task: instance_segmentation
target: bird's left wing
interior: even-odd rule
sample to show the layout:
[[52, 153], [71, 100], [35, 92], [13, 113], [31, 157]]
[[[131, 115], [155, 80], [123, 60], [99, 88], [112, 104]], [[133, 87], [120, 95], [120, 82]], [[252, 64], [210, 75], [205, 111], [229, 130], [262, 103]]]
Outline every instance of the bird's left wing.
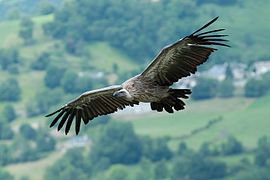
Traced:
[[58, 113], [58, 114], [54, 119], [50, 125], [50, 127], [54, 126], [58, 121], [60, 121], [58, 125], [58, 131], [63, 127], [66, 122], [65, 133], [67, 134], [69, 131], [73, 121], [75, 118], [75, 130], [77, 135], [80, 130], [81, 119], [86, 124], [91, 120], [97, 116], [109, 114], [115, 112], [119, 109], [123, 109], [127, 106], [132, 106], [139, 103], [135, 101], [132, 102], [128, 101], [121, 97], [113, 97], [113, 93], [123, 88], [119, 85], [120, 86], [112, 86], [105, 88], [86, 92], [80, 95], [79, 97], [65, 105], [61, 108], [54, 112], [45, 116], [48, 117]]
[[216, 34], [214, 33], [222, 31], [225, 29], [217, 29], [205, 32], [200, 31], [204, 29], [210, 25], [218, 19], [218, 16], [212, 20], [196, 31], [190, 35], [180, 40], [175, 43], [164, 48], [158, 55], [142, 73], [141, 76], [148, 80], [154, 81], [163, 86], [166, 85], [166, 86], [171, 85], [175, 82], [184, 77], [191, 75], [191, 73], [195, 73], [197, 69], [197, 66], [205, 62], [208, 58], [210, 54], [216, 50], [215, 48], [208, 46], [210, 45], [225, 46], [230, 47], [226, 44], [222, 42], [228, 41], [221, 37], [227, 36], [222, 34]]

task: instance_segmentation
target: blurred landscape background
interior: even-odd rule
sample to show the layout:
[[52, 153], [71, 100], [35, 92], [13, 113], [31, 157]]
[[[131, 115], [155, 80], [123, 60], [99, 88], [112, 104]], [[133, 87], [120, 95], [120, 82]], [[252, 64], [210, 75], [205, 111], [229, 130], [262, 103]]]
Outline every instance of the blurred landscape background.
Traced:
[[[269, 49], [270, 39], [270, 1], [266, 0], [255, 1], [251, 0], [109, 0], [0, 0], [0, 7], [0, 180], [33, 180], [42, 179], [49, 180], [60, 179], [71, 180], [75, 179], [126, 180], [207, 180], [211, 179], [244, 180], [248, 179], [265, 180], [270, 179], [270, 118], [270, 53]], [[186, 101], [186, 110], [172, 114], [151, 112], [149, 105], [145, 104], [112, 115], [97, 118], [84, 127], [78, 136], [72, 133], [67, 136], [62, 132], [48, 128], [51, 120], [43, 116], [85, 91], [113, 84], [117, 84], [141, 72], [163, 47], [193, 32], [216, 16], [221, 17], [208, 29], [225, 28], [231, 48], [219, 48], [204, 65], [200, 66], [198, 73], [179, 82], [175, 86], [179, 88], [192, 88], [193, 92], [190, 99]]]

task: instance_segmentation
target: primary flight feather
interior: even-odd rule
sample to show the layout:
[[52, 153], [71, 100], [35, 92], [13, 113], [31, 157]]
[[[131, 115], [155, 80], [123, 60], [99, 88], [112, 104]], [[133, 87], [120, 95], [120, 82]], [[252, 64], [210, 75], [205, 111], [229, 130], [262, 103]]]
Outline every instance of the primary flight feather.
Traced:
[[140, 74], [127, 80], [123, 84], [86, 92], [82, 94], [53, 113], [46, 115], [48, 117], [57, 114], [50, 125], [52, 128], [58, 121], [58, 131], [65, 125], [65, 133], [68, 133], [74, 120], [75, 122], [75, 131], [77, 135], [80, 130], [80, 126], [82, 121], [86, 124], [95, 117], [116, 112], [119, 109], [123, 109], [127, 106], [134, 106], [134, 104], [139, 104], [139, 102], [146, 102], [150, 103], [151, 109], [160, 112], [164, 110], [170, 113], [184, 109], [185, 104], [180, 98], [187, 98], [191, 93], [191, 89], [175, 89], [169, 88], [173, 83], [196, 72], [197, 66], [203, 63], [208, 59], [209, 55], [217, 49], [213, 48], [212, 45], [229, 47], [229, 45], [225, 44], [227, 40], [222, 38], [227, 35], [217, 34], [225, 29], [218, 29], [202, 32], [200, 32], [218, 19], [218, 16], [202, 27], [191, 34], [164, 48], [160, 52], [157, 56], [144, 71]]

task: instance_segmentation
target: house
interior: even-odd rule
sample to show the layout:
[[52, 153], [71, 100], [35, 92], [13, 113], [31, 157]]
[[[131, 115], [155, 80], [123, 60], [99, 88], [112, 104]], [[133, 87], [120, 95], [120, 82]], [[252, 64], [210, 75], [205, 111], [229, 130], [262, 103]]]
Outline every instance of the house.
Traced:
[[91, 144], [91, 140], [87, 137], [89, 136], [86, 135], [82, 136], [76, 136], [72, 137], [56, 148], [59, 149], [60, 149], [60, 150], [65, 152], [66, 151], [69, 149], [81, 147], [89, 147]]
[[211, 68], [207, 70], [200, 73], [200, 77], [207, 78], [215, 79], [219, 81], [223, 81], [226, 77], [226, 71], [228, 64], [226, 63], [222, 64], [220, 64], [212, 66]]
[[258, 77], [270, 71], [270, 60], [268, 61], [258, 61], [253, 64], [252, 69], [252, 74], [254, 77]]

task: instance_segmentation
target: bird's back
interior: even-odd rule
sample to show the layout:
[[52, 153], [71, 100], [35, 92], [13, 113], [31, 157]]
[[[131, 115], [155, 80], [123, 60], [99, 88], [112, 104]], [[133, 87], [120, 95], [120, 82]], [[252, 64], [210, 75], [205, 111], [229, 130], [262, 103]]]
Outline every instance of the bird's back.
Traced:
[[136, 76], [126, 81], [122, 84], [123, 88], [127, 90], [130, 94], [130, 95], [134, 97], [134, 101], [135, 100], [142, 102], [156, 102], [160, 100], [162, 98], [167, 96], [167, 91], [168, 93], [169, 87], [167, 86], [161, 86], [157, 84], [157, 83], [150, 80], [148, 80], [139, 75]]

